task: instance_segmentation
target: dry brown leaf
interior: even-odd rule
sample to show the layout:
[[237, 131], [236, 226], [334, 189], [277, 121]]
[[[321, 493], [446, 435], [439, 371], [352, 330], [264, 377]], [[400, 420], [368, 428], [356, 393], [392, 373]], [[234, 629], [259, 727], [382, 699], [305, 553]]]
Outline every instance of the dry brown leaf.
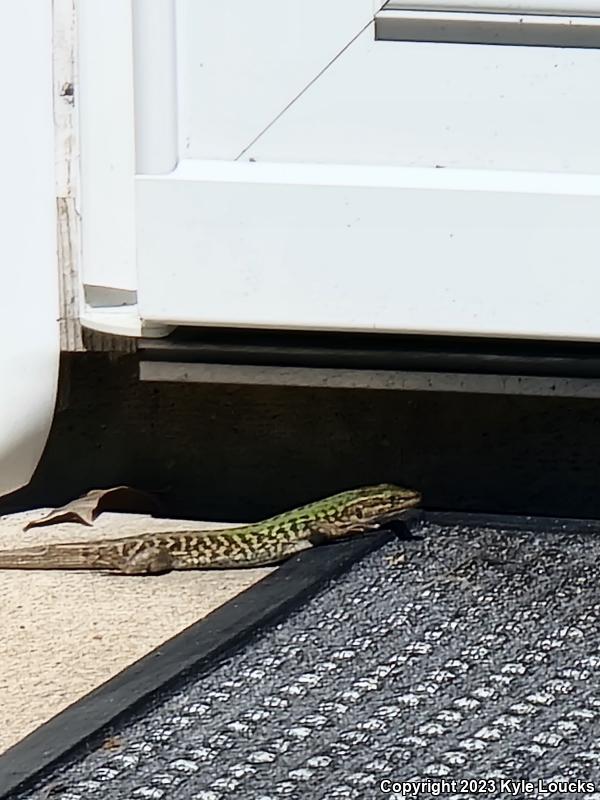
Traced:
[[116, 511], [134, 513], [160, 514], [161, 508], [159, 501], [151, 494], [126, 486], [119, 486], [106, 489], [95, 489], [63, 506], [53, 510], [42, 517], [28, 522], [24, 529], [26, 531], [34, 527], [50, 525], [65, 522], [78, 522], [89, 526], [93, 526], [93, 521], [104, 511]]

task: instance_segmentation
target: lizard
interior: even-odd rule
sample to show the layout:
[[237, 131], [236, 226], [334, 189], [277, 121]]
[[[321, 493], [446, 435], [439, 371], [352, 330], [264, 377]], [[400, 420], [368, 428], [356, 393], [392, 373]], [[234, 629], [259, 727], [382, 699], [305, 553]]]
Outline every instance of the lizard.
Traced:
[[276, 564], [308, 548], [359, 533], [375, 530], [399, 515], [404, 510], [419, 504], [421, 497], [419, 492], [389, 484], [383, 484], [343, 492], [257, 522], [234, 527], [205, 530], [196, 529], [147, 533], [120, 538], [83, 542], [53, 543], [10, 550], [0, 551], [0, 569], [47, 570], [106, 570], [127, 575], [159, 574], [175, 570], [254, 567]]

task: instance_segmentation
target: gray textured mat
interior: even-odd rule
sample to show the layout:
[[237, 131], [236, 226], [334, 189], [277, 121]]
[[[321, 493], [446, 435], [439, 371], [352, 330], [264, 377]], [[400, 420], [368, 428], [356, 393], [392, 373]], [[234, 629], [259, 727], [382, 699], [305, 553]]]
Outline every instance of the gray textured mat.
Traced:
[[[588, 781], [568, 797], [600, 798], [600, 537], [585, 532], [522, 533], [427, 524], [415, 532], [424, 538], [413, 542], [394, 541], [370, 555], [305, 606], [232, 657], [155, 704], [148, 713], [110, 733], [115, 737], [77, 762], [55, 770], [43, 784], [20, 797], [67, 800], [157, 798], [291, 800], [416, 796], [381, 792], [380, 782], [444, 778], [457, 784], [431, 785], [424, 798], [444, 787], [443, 797], [547, 797], [537, 781]], [[472, 786], [459, 783], [468, 778], [488, 779], [488, 784]], [[502, 781], [535, 781], [525, 790]], [[553, 797], [568, 796], [566, 787]]]

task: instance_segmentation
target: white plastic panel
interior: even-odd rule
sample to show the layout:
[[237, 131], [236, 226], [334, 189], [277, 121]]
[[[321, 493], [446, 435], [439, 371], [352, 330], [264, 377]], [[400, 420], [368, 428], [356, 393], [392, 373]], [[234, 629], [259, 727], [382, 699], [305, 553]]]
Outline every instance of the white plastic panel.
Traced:
[[534, 337], [600, 339], [598, 247], [600, 235], [600, 177], [364, 167], [333, 167], [183, 162], [172, 178], [145, 178], [138, 182], [138, 225], [141, 313], [144, 318], [169, 322], [372, 331], [420, 332]]
[[[162, 39], [131, 23], [129, 2], [81, 0], [88, 44], [82, 63], [82, 91], [88, 70], [88, 101], [82, 108], [83, 178], [89, 194], [84, 206], [84, 268], [88, 284], [136, 290], [141, 318], [151, 322], [544, 337], [600, 340], [600, 325], [596, 309], [600, 155], [599, 50], [376, 41], [373, 0], [159, 0], [152, 10], [136, 1], [136, 17], [161, 12], [171, 29]], [[132, 71], [138, 84], [138, 142], [140, 175], [134, 180]], [[160, 92], [152, 93], [152, 76], [159, 62], [169, 68], [160, 72]], [[153, 61], [154, 47], [160, 47], [160, 61]], [[135, 54], [131, 43], [145, 37]]]
[[136, 289], [134, 184], [135, 174], [135, 145], [132, 38], [132, 3], [121, 0], [78, 0], [79, 28], [79, 88], [76, 99], [79, 110], [81, 154], [81, 196], [82, 276], [84, 283], [130, 290]]
[[337, 61], [250, 149], [246, 155], [259, 161], [380, 164], [589, 173], [600, 173], [600, 105], [597, 100], [600, 83], [600, 50], [467, 45], [418, 42], [377, 42], [371, 27]]
[[373, 17], [374, 9], [372, 0], [231, 0], [222, 3], [212, 0], [177, 0], [176, 7], [178, 36], [179, 118], [180, 154], [182, 158], [211, 158], [234, 159], [348, 44]]
[[3, 102], [10, 115], [0, 130], [0, 170], [3, 190], [0, 196], [2, 288], [0, 297], [0, 495], [18, 488], [30, 480], [43, 450], [54, 413], [59, 357], [59, 317], [56, 224], [56, 205], [54, 185], [54, 141], [52, 95], [52, 5], [44, 0], [21, 0], [17, 3], [0, 3], [0, 73], [2, 77]]
[[148, 174], [160, 174], [170, 172], [176, 166], [178, 159], [177, 119], [178, 115], [177, 98], [175, 5], [173, 0], [154, 0], [150, 3], [145, 0], [133, 0], [133, 67], [134, 79], [136, 172]]

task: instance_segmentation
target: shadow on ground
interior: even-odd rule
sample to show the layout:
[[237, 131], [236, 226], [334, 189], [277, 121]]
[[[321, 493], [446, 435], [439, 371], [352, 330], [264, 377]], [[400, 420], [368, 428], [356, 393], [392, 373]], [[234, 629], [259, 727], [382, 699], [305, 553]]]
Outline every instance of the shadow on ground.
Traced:
[[428, 508], [600, 518], [600, 402], [585, 400], [385, 391], [310, 389], [151, 383], [137, 381], [137, 355], [94, 354], [64, 355], [61, 367], [61, 410], [57, 412], [44, 456], [29, 486], [1, 500], [0, 510], [18, 510], [35, 506], [61, 504], [91, 488], [127, 483], [151, 490], [163, 490], [168, 515], [233, 521], [255, 519], [348, 487], [383, 481], [401, 483], [422, 489]]

